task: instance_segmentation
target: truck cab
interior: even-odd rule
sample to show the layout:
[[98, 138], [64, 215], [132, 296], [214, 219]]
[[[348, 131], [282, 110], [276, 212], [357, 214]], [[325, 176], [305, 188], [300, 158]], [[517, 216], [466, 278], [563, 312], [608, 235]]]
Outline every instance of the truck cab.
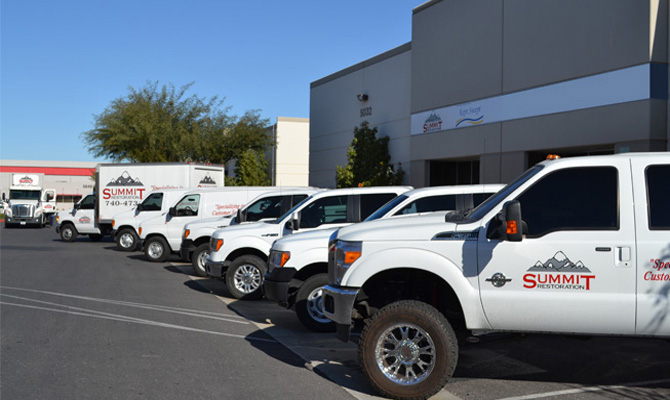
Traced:
[[398, 398], [428, 397], [440, 390], [454, 372], [459, 348], [453, 331], [462, 329], [477, 335], [496, 331], [670, 337], [670, 303], [667, 294], [670, 289], [670, 208], [666, 205], [670, 190], [670, 153], [632, 153], [607, 156], [574, 157], [545, 161], [533, 167], [472, 211], [447, 214], [444, 221], [408, 221], [382, 220], [343, 228], [331, 235], [329, 253], [329, 283], [324, 289], [324, 314], [337, 324], [338, 337], [348, 341], [352, 320], [367, 320], [359, 341], [360, 364], [373, 385], [386, 396]]
[[2, 194], [3, 206], [3, 210], [5, 214], [5, 227], [26, 226], [42, 227], [49, 222], [51, 215], [55, 212], [56, 200], [56, 193], [54, 189], [45, 189], [41, 186], [44, 179], [43, 174], [31, 174], [17, 173], [12, 175], [12, 181], [8, 198], [4, 193]]
[[66, 242], [74, 242], [80, 234], [87, 234], [92, 241], [100, 241], [103, 236], [95, 223], [95, 218], [96, 194], [89, 194], [76, 203], [72, 209], [67, 210], [57, 213], [56, 218], [56, 232], [60, 234], [61, 239]]

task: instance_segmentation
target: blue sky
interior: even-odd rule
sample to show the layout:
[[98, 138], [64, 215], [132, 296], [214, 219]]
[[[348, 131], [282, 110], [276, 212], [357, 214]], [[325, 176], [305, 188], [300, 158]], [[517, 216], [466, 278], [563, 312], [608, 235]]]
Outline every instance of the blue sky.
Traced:
[[129, 87], [141, 88], [149, 81], [179, 86], [195, 82], [188, 94], [225, 97], [234, 114], [241, 115], [247, 110], [260, 109], [262, 116], [274, 122], [277, 117], [309, 118], [309, 87], [312, 82], [410, 41], [412, 9], [426, 0], [257, 1], [197, 0], [0, 0], [0, 158], [22, 160], [102, 161], [93, 157], [84, 147], [79, 134], [93, 128], [94, 116], [101, 113], [114, 99], [127, 96]]

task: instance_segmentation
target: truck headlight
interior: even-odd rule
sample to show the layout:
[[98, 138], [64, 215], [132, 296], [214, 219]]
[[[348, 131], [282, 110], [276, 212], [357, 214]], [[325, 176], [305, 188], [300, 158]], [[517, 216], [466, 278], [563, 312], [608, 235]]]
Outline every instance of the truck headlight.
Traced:
[[282, 268], [290, 258], [290, 252], [282, 251], [272, 250], [269, 258], [268, 269], [271, 270], [275, 268]]
[[329, 274], [332, 280], [333, 279], [335, 284], [340, 284], [346, 272], [356, 260], [360, 258], [362, 254], [362, 242], [358, 241], [345, 241], [335, 240], [329, 247]]
[[222, 246], [223, 246], [224, 240], [215, 238], [212, 237], [210, 240], [210, 250], [211, 252], [215, 252], [219, 251]]

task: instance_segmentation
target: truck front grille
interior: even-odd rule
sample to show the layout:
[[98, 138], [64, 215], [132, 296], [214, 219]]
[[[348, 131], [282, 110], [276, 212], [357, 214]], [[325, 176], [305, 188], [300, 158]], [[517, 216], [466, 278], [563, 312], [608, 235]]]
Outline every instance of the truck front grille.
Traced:
[[30, 205], [21, 204], [19, 205], [13, 205], [12, 208], [12, 213], [13, 217], [18, 218], [31, 218], [33, 214], [33, 212], [34, 206]]

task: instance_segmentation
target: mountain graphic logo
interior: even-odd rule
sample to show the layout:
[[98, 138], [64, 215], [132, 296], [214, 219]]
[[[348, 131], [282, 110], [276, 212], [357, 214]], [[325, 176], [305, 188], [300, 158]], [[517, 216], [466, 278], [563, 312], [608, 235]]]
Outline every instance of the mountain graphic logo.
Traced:
[[110, 181], [107, 186], [144, 186], [142, 182], [138, 179], [132, 178], [128, 172], [124, 171], [122, 175], [119, 177]]
[[442, 121], [439, 115], [434, 112], [433, 111], [425, 121], [425, 123], [438, 122], [442, 122]]
[[207, 184], [216, 185], [216, 183], [208, 174], [198, 183], [203, 184]]
[[571, 272], [590, 273], [591, 271], [586, 267], [584, 265], [581, 260], [575, 263], [570, 260], [562, 251], [558, 251], [554, 256], [543, 263], [538, 260], [533, 267], [527, 270], [530, 271], [553, 272]]

